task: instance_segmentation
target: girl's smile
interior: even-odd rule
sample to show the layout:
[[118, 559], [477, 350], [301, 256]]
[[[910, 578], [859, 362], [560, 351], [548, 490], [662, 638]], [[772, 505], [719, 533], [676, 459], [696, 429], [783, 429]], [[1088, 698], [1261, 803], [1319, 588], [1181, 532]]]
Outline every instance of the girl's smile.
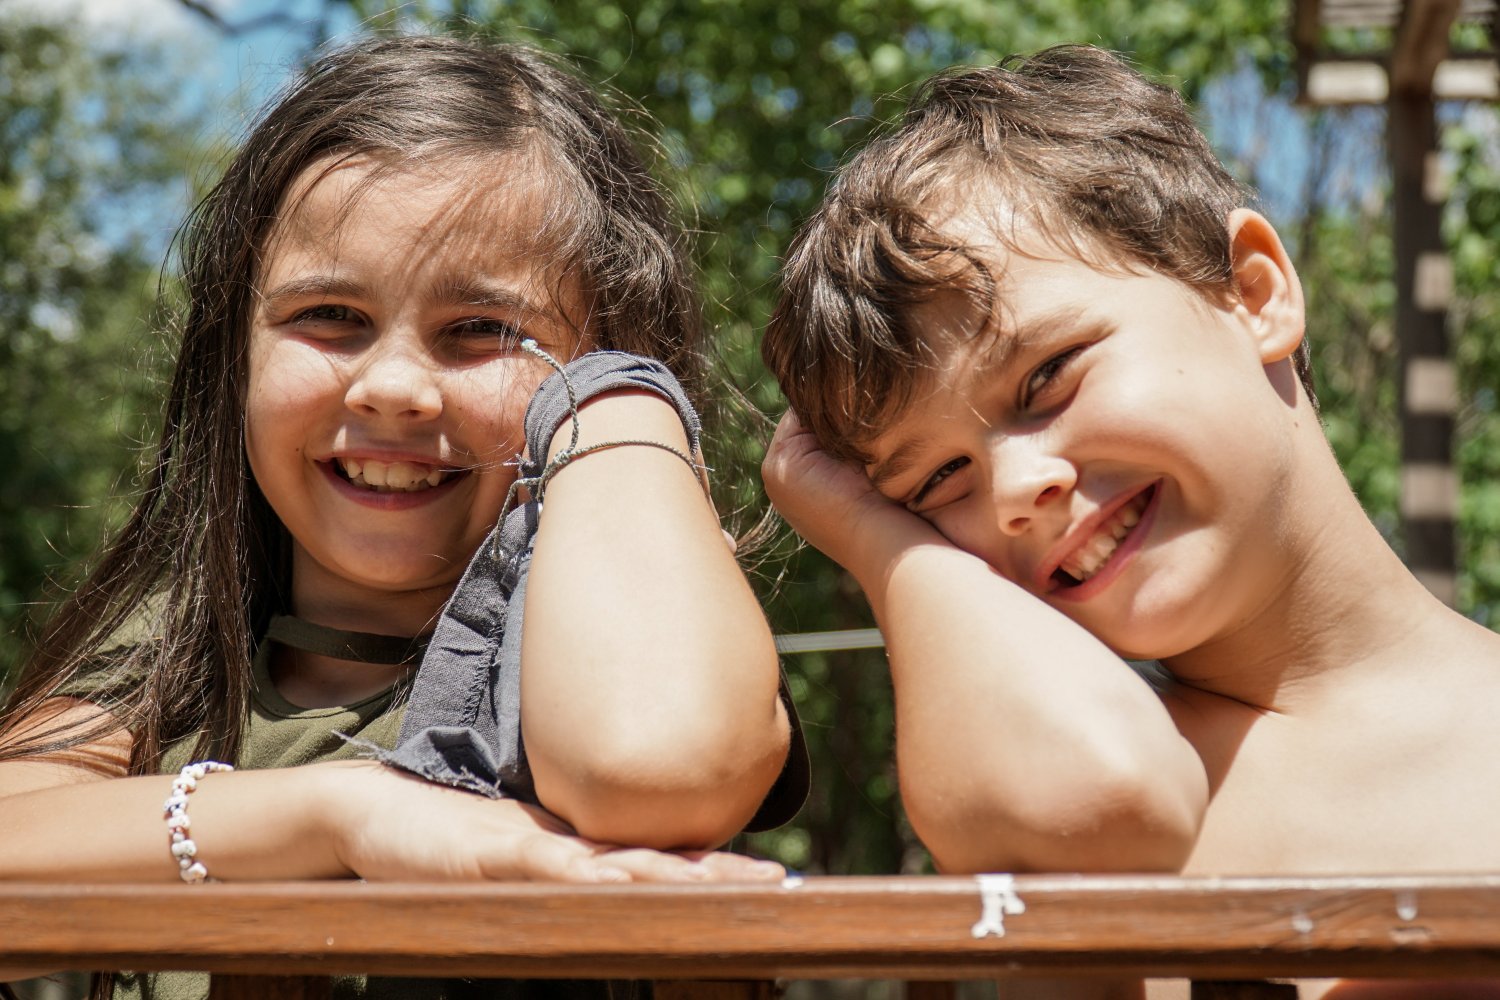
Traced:
[[258, 279], [259, 305], [252, 322], [246, 448], [256, 482], [293, 538], [293, 601], [336, 600], [342, 607], [369, 606], [361, 595], [430, 591], [435, 611], [496, 519], [512, 480], [526, 402], [549, 370], [518, 348], [522, 337], [532, 337], [556, 356], [569, 357], [577, 348], [578, 293], [551, 280], [517, 234], [537, 232], [546, 205], [527, 181], [496, 183], [489, 178], [527, 176], [524, 170], [465, 170], [463, 161], [409, 170], [358, 159], [310, 167], [287, 198]]

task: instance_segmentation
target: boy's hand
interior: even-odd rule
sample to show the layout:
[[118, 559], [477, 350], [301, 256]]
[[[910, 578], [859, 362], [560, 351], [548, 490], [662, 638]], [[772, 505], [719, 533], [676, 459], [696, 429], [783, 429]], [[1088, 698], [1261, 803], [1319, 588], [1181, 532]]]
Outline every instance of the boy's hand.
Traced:
[[857, 541], [882, 523], [923, 521], [879, 493], [859, 467], [833, 458], [821, 449], [813, 434], [804, 427], [795, 412], [788, 410], [780, 421], [761, 467], [766, 491], [777, 510], [804, 539], [848, 569], [859, 548]]

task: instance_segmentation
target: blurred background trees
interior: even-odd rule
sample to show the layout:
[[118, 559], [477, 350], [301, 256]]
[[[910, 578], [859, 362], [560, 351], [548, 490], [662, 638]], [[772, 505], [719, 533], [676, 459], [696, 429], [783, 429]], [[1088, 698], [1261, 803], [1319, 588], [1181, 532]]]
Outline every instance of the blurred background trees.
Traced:
[[[639, 109], [694, 220], [704, 284], [725, 373], [766, 413], [780, 412], [779, 397], [758, 363], [757, 338], [774, 300], [777, 260], [834, 168], [878, 123], [898, 113], [911, 86], [939, 68], [1068, 41], [1115, 47], [1198, 102], [1205, 126], [1234, 171], [1257, 189], [1299, 264], [1311, 308], [1310, 327], [1329, 437], [1375, 522], [1394, 537], [1398, 482], [1389, 208], [1380, 111], [1294, 110], [1286, 0], [1050, 0], [1045, 5], [964, 0], [831, 0], [814, 4], [757, 0], [560, 0], [412, 0], [391, 13], [381, 1], [316, 0], [305, 17], [280, 19], [307, 51], [344, 31], [422, 30], [456, 25], [534, 44], [568, 57]], [[119, 206], [163, 204], [162, 190], [191, 188], [190, 166], [210, 158], [203, 143], [223, 143], [224, 122], [185, 115], [172, 97], [183, 86], [135, 47], [112, 52], [54, 22], [35, 22], [0, 4], [0, 463], [0, 624], [10, 637], [0, 649], [0, 673], [17, 661], [25, 621], [45, 594], [45, 577], [79, 566], [112, 518], [111, 487], [128, 487], [134, 446], [155, 412], [153, 331], [154, 254]], [[903, 822], [895, 787], [889, 682], [879, 652], [803, 655], [786, 663], [815, 759], [814, 798], [795, 825], [754, 838], [750, 846], [802, 869], [838, 874], [924, 871], [929, 862]], [[1495, 415], [1500, 323], [1495, 236], [1500, 232], [1500, 139], [1491, 107], [1470, 107], [1447, 112], [1444, 146], [1455, 180], [1448, 229], [1459, 285], [1453, 321], [1461, 368], [1460, 456], [1463, 478], [1461, 609], [1492, 626], [1500, 611], [1500, 424]], [[760, 574], [778, 632], [863, 627], [872, 623], [857, 588], [819, 556], [782, 540]], [[725, 425], [712, 449], [722, 488], [750, 520], [763, 502], [754, 475], [764, 435]], [[249, 25], [226, 3], [177, 1], [201, 12], [207, 29], [230, 34]]]

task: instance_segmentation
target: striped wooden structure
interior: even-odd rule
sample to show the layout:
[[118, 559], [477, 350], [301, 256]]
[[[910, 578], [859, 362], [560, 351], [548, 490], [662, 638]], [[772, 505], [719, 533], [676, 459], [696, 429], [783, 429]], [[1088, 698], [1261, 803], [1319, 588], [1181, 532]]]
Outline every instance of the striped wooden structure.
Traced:
[[176, 885], [80, 885], [12, 884], [0, 886], [0, 964], [12, 967], [212, 971], [215, 997], [326, 997], [329, 974], [615, 977], [655, 979], [661, 999], [771, 997], [777, 979], [890, 978], [914, 981], [909, 997], [939, 998], [950, 993], [939, 981], [982, 978], [1109, 976], [1192, 978], [1196, 997], [1285, 997], [1287, 987], [1264, 982], [1274, 977], [1500, 977], [1500, 876], [1286, 879], [1004, 875], [972, 877], [793, 878], [781, 885], [587, 886], [317, 883]]
[[[1500, 69], [1496, 57], [1497, 6], [1495, 0], [1295, 0], [1292, 30], [1296, 48], [1300, 97], [1312, 104], [1385, 104], [1388, 112], [1387, 153], [1392, 172], [1397, 295], [1396, 330], [1400, 369], [1398, 385], [1402, 457], [1400, 509], [1407, 564], [1429, 589], [1451, 606], [1456, 602], [1458, 476], [1454, 468], [1453, 437], [1459, 397], [1447, 323], [1454, 284], [1453, 267], [1440, 233], [1448, 186], [1438, 154], [1435, 109], [1442, 100], [1494, 100], [1500, 96]], [[1462, 24], [1476, 27], [1489, 44], [1465, 51], [1453, 48], [1454, 29]]]

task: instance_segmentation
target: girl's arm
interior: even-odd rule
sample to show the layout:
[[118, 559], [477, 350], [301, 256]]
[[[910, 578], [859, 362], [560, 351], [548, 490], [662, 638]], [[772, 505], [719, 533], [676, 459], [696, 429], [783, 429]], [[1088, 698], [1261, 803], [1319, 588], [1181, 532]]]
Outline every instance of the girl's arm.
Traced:
[[[523, 639], [522, 716], [527, 753], [541, 802], [591, 839], [664, 848], [711, 846], [725, 841], [746, 824], [779, 772], [788, 749], [789, 725], [777, 695], [778, 663], [767, 623], [725, 540], [699, 477], [678, 457], [650, 446], [623, 446], [588, 454], [565, 466], [547, 486], [528, 583]], [[686, 454], [689, 445], [675, 407], [651, 393], [617, 390], [592, 399], [580, 409], [580, 445], [631, 439], [661, 442]], [[555, 434], [549, 456], [571, 441], [571, 421]]]
[[[494, 800], [421, 780], [373, 761], [331, 761], [292, 768], [209, 774], [188, 797], [190, 833], [211, 876], [225, 880], [290, 880], [355, 877], [377, 880], [549, 880], [594, 882], [776, 877], [777, 867], [721, 854], [698, 859], [650, 851], [613, 849], [569, 835], [562, 824], [541, 809], [509, 800]], [[52, 881], [177, 881], [180, 873], [170, 851], [163, 805], [170, 791], [172, 776], [122, 777], [131, 742], [124, 731], [92, 745], [53, 756], [8, 761], [0, 765], [0, 879]], [[75, 701], [51, 719], [91, 721], [103, 710]], [[115, 760], [111, 769], [98, 766], [105, 759]]]
[[829, 458], [790, 413], [779, 428], [764, 465], [767, 490], [778, 509], [803, 536], [849, 570], [864, 589], [886, 638], [896, 700], [898, 761], [903, 800], [916, 831], [945, 871], [1084, 870], [1175, 870], [1185, 861], [1196, 837], [1208, 796], [1204, 769], [1194, 750], [1177, 732], [1159, 699], [1119, 658], [1079, 626], [947, 541], [930, 524], [876, 493], [862, 471]]

